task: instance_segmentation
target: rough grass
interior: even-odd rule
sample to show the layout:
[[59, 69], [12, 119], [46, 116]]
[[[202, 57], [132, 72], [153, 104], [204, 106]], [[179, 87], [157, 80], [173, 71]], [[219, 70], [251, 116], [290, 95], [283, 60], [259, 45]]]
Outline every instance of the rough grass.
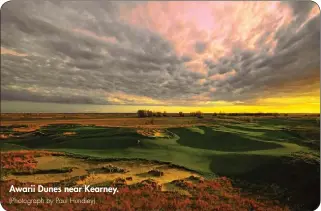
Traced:
[[[274, 129], [269, 124], [255, 125], [250, 123], [243, 125], [230, 123], [205, 127], [179, 128], [166, 129], [172, 135], [166, 138], [158, 137], [150, 138], [137, 133], [136, 129], [128, 128], [111, 128], [75, 125], [52, 125], [43, 127], [39, 130], [43, 135], [35, 134], [31, 134], [23, 138], [9, 138], [0, 143], [5, 150], [24, 148], [37, 149], [47, 149], [70, 152], [72, 153], [103, 158], [105, 157], [118, 158], [140, 158], [164, 161], [184, 166], [205, 173], [217, 173], [216, 170], [210, 167], [213, 157], [229, 154], [236, 156], [245, 154], [249, 154], [269, 156], [285, 156], [297, 151], [308, 151], [308, 148], [290, 142], [297, 139], [279, 130], [277, 124]], [[75, 132], [74, 136], [67, 136], [61, 135], [65, 132]], [[290, 139], [283, 140], [288, 137]]]
[[[147, 179], [154, 179], [157, 183], [162, 184], [170, 183], [171, 181], [181, 179], [187, 178], [191, 176], [200, 176], [199, 174], [187, 170], [174, 167], [168, 164], [146, 161], [111, 161], [107, 162], [101, 161], [93, 161], [81, 158], [76, 158], [65, 156], [41, 156], [35, 158], [37, 164], [35, 168], [27, 171], [25, 170], [14, 172], [4, 177], [4, 180], [8, 180], [15, 179], [21, 182], [31, 182], [41, 184], [51, 182], [51, 183], [63, 181], [73, 181], [77, 184], [96, 185], [96, 184], [109, 183], [118, 178], [124, 179], [131, 176], [131, 180], [127, 181], [127, 184], [134, 184]], [[153, 176], [147, 172], [154, 170], [160, 171], [165, 174], [161, 177]]]
[[[140, 126], [138, 130], [152, 131], [147, 133], [136, 133], [138, 128], [124, 127], [106, 127], [74, 125], [51, 125], [38, 129], [39, 133], [31, 133], [24, 137], [10, 137], [1, 141], [1, 147], [6, 150], [23, 148], [30, 149], [49, 149], [55, 151], [62, 151], [85, 156], [90, 156], [98, 158], [117, 158], [157, 160], [171, 163], [183, 166], [189, 169], [194, 170], [207, 177], [214, 175], [228, 176], [240, 182], [239, 185], [245, 184], [253, 184], [249, 191], [259, 190], [273, 184], [281, 190], [291, 190], [283, 195], [283, 191], [277, 191], [273, 194], [281, 197], [289, 203], [289, 197], [297, 200], [303, 210], [314, 206], [316, 199], [309, 194], [301, 200], [298, 199], [301, 192], [312, 188], [311, 184], [318, 188], [319, 168], [319, 139], [320, 133], [319, 128], [314, 119], [304, 118], [253, 118], [251, 122], [238, 118], [229, 117], [225, 118], [205, 118], [201, 120], [190, 118], [164, 118], [156, 119], [153, 126], [148, 125]], [[103, 182], [106, 178], [106, 173], [86, 178]], [[161, 126], [165, 127], [170, 126], [170, 128], [160, 130], [166, 136], [156, 135], [157, 129], [149, 129]], [[306, 181], [298, 183], [290, 179], [294, 174], [296, 178]], [[65, 132], [76, 133], [71, 136], [64, 136]], [[274, 189], [272, 188], [268, 193], [273, 193]], [[167, 184], [169, 190], [171, 185]], [[140, 177], [144, 176], [143, 171]]]

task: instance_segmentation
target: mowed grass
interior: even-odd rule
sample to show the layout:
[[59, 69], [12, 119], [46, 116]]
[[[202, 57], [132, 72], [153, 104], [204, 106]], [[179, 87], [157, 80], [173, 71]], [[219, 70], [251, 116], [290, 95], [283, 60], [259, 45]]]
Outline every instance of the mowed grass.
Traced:
[[[71, 125], [53, 125], [51, 126], [42, 127], [39, 131], [39, 134], [27, 136], [24, 138], [18, 138], [11, 140], [7, 143], [18, 145], [29, 148], [36, 149], [53, 149], [57, 148], [82, 149], [90, 150], [111, 149], [125, 149], [132, 146], [135, 146], [138, 138], [143, 137], [136, 133], [135, 129], [121, 128], [115, 128], [93, 127], [86, 127], [75, 125], [69, 126]], [[65, 135], [63, 134], [68, 132], [74, 134], [71, 136]]]
[[[251, 187], [254, 184], [268, 189], [278, 197], [283, 197], [283, 192], [278, 192], [275, 186], [287, 191], [284, 197], [287, 202], [303, 204], [299, 210], [314, 208], [315, 204], [319, 199], [319, 169], [320, 130], [314, 119], [304, 118], [254, 118], [254, 121], [247, 122], [237, 118], [229, 117], [225, 119], [211, 118], [202, 119], [202, 125], [193, 124], [178, 128], [179, 122], [185, 118], [170, 118], [176, 121], [175, 125], [167, 128], [162, 125], [162, 136], [146, 136], [136, 132], [144, 127], [116, 127], [88, 126], [73, 124], [50, 125], [44, 126], [32, 133], [27, 133], [18, 137], [11, 137], [1, 140], [0, 146], [2, 150], [41, 149], [65, 152], [85, 156], [100, 158], [117, 158], [154, 160], [168, 162], [196, 171], [206, 177], [221, 176], [227, 176], [239, 181], [238, 185], [245, 184], [244, 188], [248, 190], [263, 190]], [[309, 193], [302, 197], [302, 192]], [[197, 123], [197, 119], [192, 121]], [[147, 129], [151, 125], [146, 125]], [[145, 121], [149, 122], [148, 117]]]
[[210, 127], [200, 127], [203, 133], [196, 132], [195, 130], [190, 130], [187, 128], [183, 128], [171, 129], [171, 131], [180, 137], [177, 143], [181, 145], [190, 147], [194, 148], [207, 149], [226, 152], [240, 152], [256, 150], [263, 150], [280, 148], [284, 147], [281, 145], [276, 143], [272, 143], [261, 141], [256, 140], [242, 134], [235, 133], [217, 130]]
[[[46, 149], [102, 158], [141, 158], [151, 160], [156, 160], [165, 161], [207, 174], [219, 174], [226, 172], [225, 168], [231, 168], [224, 162], [214, 162], [219, 157], [238, 157], [242, 159], [245, 155], [278, 156], [288, 156], [298, 151], [309, 152], [314, 150], [306, 146], [298, 144], [299, 138], [289, 133], [282, 130], [285, 120], [276, 120], [264, 119], [254, 123], [242, 123], [230, 121], [214, 122], [205, 126], [170, 128], [164, 130], [170, 136], [164, 137], [147, 137], [137, 133], [137, 129], [133, 128], [86, 126], [73, 124], [67, 125], [50, 125], [43, 127], [38, 130], [41, 134], [33, 134], [20, 138], [10, 138], [2, 141], [1, 146], [3, 150], [18, 149]], [[247, 168], [244, 167], [239, 169], [246, 172]], [[73, 133], [71, 136], [64, 135], [64, 133]], [[251, 161], [248, 161], [246, 166], [250, 166]], [[310, 127], [311, 121], [303, 121], [308, 123]], [[258, 162], [253, 159], [253, 163]]]

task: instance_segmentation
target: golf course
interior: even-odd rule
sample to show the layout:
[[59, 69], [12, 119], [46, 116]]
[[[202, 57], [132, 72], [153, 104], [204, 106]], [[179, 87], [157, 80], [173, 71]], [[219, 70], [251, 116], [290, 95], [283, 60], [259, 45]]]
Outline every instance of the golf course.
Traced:
[[[37, 171], [26, 173], [9, 170], [11, 167], [3, 167], [6, 173], [2, 177], [2, 182], [14, 180], [21, 182], [33, 182], [43, 184], [47, 182], [60, 182], [72, 179], [76, 176], [84, 178], [76, 184], [100, 184], [113, 181], [123, 177], [131, 177], [127, 185], [138, 183], [154, 177], [147, 174], [149, 170], [158, 169], [164, 176], [156, 178], [155, 182], [163, 186], [161, 191], [169, 191], [189, 195], [189, 191], [183, 190], [169, 185], [172, 181], [195, 176], [209, 181], [222, 177], [230, 179], [234, 187], [240, 188], [243, 195], [256, 198], [259, 194], [262, 198], [270, 200], [278, 200], [280, 204], [286, 206], [291, 210], [312, 210], [319, 204], [319, 139], [320, 135], [318, 119], [314, 116], [292, 116], [264, 117], [220, 116], [204, 115], [204, 118], [190, 117], [176, 117], [144, 118], [130, 117], [114, 119], [110, 117], [98, 120], [75, 118], [51, 120], [52, 124], [48, 124], [41, 119], [35, 120], [7, 121], [1, 128], [2, 139], [1, 144], [2, 156], [22, 152], [49, 152], [44, 156], [36, 156]], [[92, 174], [95, 165], [106, 170], [106, 165], [119, 167], [128, 170], [114, 174], [107, 174], [100, 169], [98, 173]], [[55, 156], [49, 153], [61, 153], [65, 156]], [[135, 121], [133, 125], [123, 123]]]

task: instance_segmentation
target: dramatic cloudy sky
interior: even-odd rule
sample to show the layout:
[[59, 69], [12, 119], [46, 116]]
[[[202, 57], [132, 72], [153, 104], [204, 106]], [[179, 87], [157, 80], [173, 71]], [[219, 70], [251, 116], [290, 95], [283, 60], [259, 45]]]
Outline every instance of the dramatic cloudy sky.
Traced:
[[85, 111], [133, 111], [137, 108], [166, 108], [170, 111], [201, 109], [206, 112], [222, 110], [228, 112], [233, 111], [320, 112], [320, 10], [314, 2], [152, 2], [60, 1], [26, 1], [14, 0], [1, 7], [1, 102], [2, 112], [31, 111], [64, 112]]

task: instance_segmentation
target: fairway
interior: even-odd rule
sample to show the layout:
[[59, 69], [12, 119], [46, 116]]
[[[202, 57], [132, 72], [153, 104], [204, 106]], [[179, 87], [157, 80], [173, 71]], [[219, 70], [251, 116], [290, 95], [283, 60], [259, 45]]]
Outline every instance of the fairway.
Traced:
[[[215, 162], [215, 160], [222, 158], [222, 160], [230, 158], [242, 161], [245, 155], [256, 155], [266, 157], [271, 159], [276, 156], [289, 156], [293, 153], [300, 152], [308, 152], [312, 150], [307, 147], [296, 143], [297, 137], [283, 131], [278, 124], [270, 125], [271, 119], [264, 122], [243, 124], [230, 122], [226, 123], [224, 122], [202, 126], [196, 126], [173, 128], [168, 128], [163, 131], [164, 135], [151, 137], [142, 135], [134, 128], [107, 127], [95, 126], [86, 126], [74, 124], [47, 125], [42, 127], [35, 132], [27, 133], [23, 136], [10, 138], [1, 141], [1, 148], [5, 150], [16, 149], [46, 149], [56, 151], [61, 151], [75, 154], [105, 158], [141, 158], [151, 160], [158, 160], [184, 166], [189, 169], [198, 171], [204, 174], [220, 174], [222, 170], [221, 164], [228, 167], [224, 162]], [[255, 159], [248, 159], [246, 168], [237, 167], [246, 173], [247, 169], [252, 167], [248, 164], [259, 162]], [[5, 128], [10, 131], [10, 127]], [[72, 135], [65, 134], [71, 133]]]
[[[37, 158], [39, 174], [8, 175], [5, 179], [17, 179], [22, 182], [26, 181], [43, 182], [58, 182], [67, 178], [71, 180], [76, 177], [83, 178], [76, 183], [83, 184], [106, 184], [124, 175], [120, 174], [107, 175], [103, 173], [91, 174], [93, 166], [104, 166], [108, 160], [112, 159], [121, 161], [111, 164], [131, 170], [125, 175], [133, 179], [127, 184], [134, 184], [142, 182], [148, 175], [146, 171], [157, 168], [158, 162], [163, 162], [177, 167], [163, 170], [167, 176], [158, 179], [156, 183], [163, 184], [162, 191], [175, 191], [188, 196], [189, 192], [172, 185], [171, 181], [175, 179], [182, 179], [194, 174], [209, 179], [224, 176], [232, 179], [237, 187], [241, 187], [246, 193], [258, 194], [263, 188], [266, 192], [265, 197], [274, 198], [283, 201], [290, 197], [306, 207], [313, 207], [317, 198], [313, 184], [318, 184], [319, 160], [319, 141], [316, 137], [319, 132], [318, 126], [312, 119], [298, 118], [257, 118], [251, 122], [247, 122], [237, 117], [216, 118], [207, 116], [203, 119], [195, 119], [188, 121], [181, 118], [162, 118], [160, 122], [153, 120], [154, 124], [134, 125], [127, 127], [115, 127], [99, 126], [91, 124], [52, 124], [36, 126], [38, 121], [34, 121], [33, 130], [27, 125], [20, 124], [2, 126], [2, 134], [6, 135], [0, 144], [2, 151], [31, 150], [43, 150], [66, 153], [70, 158], [49, 157]], [[307, 197], [300, 197], [300, 190], [310, 190], [311, 194], [307, 194]], [[156, 164], [137, 164], [143, 161], [149, 161], [156, 162]], [[310, 178], [309, 184], [304, 180], [294, 181], [302, 177]], [[165, 123], [175, 119], [176, 125]], [[89, 160], [94, 159], [96, 164], [85, 163]], [[51, 171], [56, 173], [45, 174], [44, 171]], [[142, 122], [151, 122], [148, 117]], [[63, 166], [64, 170], [59, 170], [59, 166]], [[133, 164], [125, 164], [132, 160]]]

